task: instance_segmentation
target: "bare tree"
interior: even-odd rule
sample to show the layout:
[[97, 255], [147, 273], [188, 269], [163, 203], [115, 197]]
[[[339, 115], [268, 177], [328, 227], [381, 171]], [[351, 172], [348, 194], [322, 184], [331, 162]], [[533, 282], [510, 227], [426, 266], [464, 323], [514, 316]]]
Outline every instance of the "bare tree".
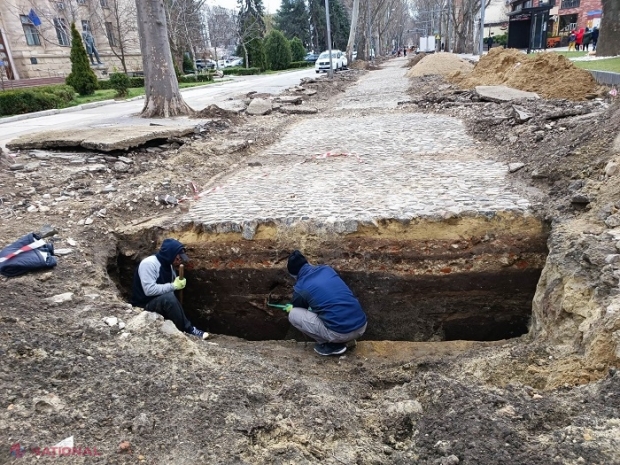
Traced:
[[234, 44], [237, 34], [237, 22], [235, 10], [230, 10], [220, 6], [213, 7], [207, 7], [207, 23], [211, 45], [214, 51], [216, 63], [218, 59], [218, 50]]
[[99, 23], [99, 27], [105, 32], [111, 50], [114, 55], [121, 63], [124, 73], [128, 71], [126, 62], [128, 51], [136, 48], [138, 40], [136, 32], [136, 6], [134, 0], [105, 0], [106, 8], [95, 11], [94, 19]]
[[164, 3], [168, 25], [168, 31], [170, 44], [174, 61], [181, 70], [184, 53], [189, 53], [193, 62], [196, 54], [196, 49], [202, 44], [203, 36], [202, 32], [203, 28], [203, 24], [202, 9], [206, 0], [166, 0]]
[[349, 37], [346, 51], [348, 62], [350, 64], [353, 60], [353, 47], [354, 47], [357, 30], [357, 26], [359, 14], [359, 10], [360, 0], [354, 0], [353, 3], [351, 15], [351, 20]]
[[141, 116], [146, 117], [166, 117], [191, 114], [193, 111], [184, 100], [180, 92], [174, 69], [168, 35], [165, 7], [160, 0], [136, 0], [138, 24], [145, 80], [145, 102]]

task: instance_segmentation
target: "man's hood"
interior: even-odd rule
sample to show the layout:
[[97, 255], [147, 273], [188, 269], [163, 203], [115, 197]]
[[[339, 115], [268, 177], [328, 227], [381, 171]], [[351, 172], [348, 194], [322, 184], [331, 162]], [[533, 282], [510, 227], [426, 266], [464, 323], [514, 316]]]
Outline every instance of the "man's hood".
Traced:
[[174, 239], [165, 239], [159, 251], [156, 255], [160, 261], [167, 263], [172, 264], [176, 256], [180, 254], [183, 251], [184, 247], [182, 243]]

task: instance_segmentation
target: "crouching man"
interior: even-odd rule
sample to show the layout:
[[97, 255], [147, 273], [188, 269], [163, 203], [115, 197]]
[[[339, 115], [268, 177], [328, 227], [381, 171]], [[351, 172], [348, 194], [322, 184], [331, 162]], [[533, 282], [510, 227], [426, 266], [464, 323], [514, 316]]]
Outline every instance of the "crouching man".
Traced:
[[158, 253], [143, 259], [134, 274], [132, 305], [141, 307], [148, 311], [158, 313], [166, 319], [171, 320], [179, 330], [202, 339], [207, 339], [209, 334], [195, 327], [187, 318], [179, 301], [173, 291], [182, 290], [186, 285], [186, 279], [177, 277], [173, 267], [177, 267], [183, 262], [189, 261], [185, 248], [180, 242], [174, 239], [165, 239]]
[[338, 275], [334, 269], [325, 265], [314, 266], [309, 263], [300, 251], [296, 250], [289, 257], [287, 265], [288, 272], [296, 279], [292, 303], [292, 308], [289, 313], [289, 320], [292, 325], [306, 335], [317, 341], [314, 350], [321, 355], [341, 355], [348, 349], [346, 343], [363, 335], [367, 326], [367, 320], [360, 304], [349, 288]]

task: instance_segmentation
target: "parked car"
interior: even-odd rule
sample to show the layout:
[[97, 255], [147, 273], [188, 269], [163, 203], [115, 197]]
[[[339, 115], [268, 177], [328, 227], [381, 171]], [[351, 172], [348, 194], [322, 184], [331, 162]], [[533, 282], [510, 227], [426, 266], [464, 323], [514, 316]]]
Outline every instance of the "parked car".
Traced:
[[242, 66], [243, 64], [243, 58], [233, 57], [230, 58], [232, 59], [226, 60], [227, 65], [225, 66], [229, 67], [233, 67]]
[[[340, 70], [344, 69], [348, 66], [348, 62], [345, 53], [338, 50], [332, 50], [331, 65], [332, 70]], [[325, 51], [320, 54], [315, 63], [315, 72], [319, 73], [323, 71], [326, 72], [329, 70], [330, 66], [329, 51]]]
[[310, 52], [304, 57], [304, 61], [315, 63], [319, 56], [319, 54], [314, 53]]
[[216, 65], [215, 61], [208, 59], [199, 59], [195, 60], [196, 69], [199, 71], [206, 69], [213, 69], [217, 66]]

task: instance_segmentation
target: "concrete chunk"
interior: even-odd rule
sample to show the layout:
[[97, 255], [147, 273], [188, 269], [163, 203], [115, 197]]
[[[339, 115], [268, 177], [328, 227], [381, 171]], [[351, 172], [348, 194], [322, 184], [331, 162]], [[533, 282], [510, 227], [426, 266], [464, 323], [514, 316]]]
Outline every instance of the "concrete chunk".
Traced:
[[106, 152], [117, 150], [125, 150], [142, 145], [150, 141], [158, 139], [165, 139], [173, 137], [181, 137], [194, 131], [195, 124], [172, 126], [126, 126], [49, 131], [24, 135], [5, 144], [12, 150], [37, 149], [43, 149], [63, 147], [79, 147]]
[[541, 98], [536, 93], [523, 91], [504, 86], [476, 86], [475, 90], [477, 94], [482, 100], [501, 103], [522, 99], [537, 99]]
[[254, 98], [249, 105], [246, 111], [248, 115], [258, 116], [265, 115], [271, 113], [272, 109], [272, 103], [270, 99]]

